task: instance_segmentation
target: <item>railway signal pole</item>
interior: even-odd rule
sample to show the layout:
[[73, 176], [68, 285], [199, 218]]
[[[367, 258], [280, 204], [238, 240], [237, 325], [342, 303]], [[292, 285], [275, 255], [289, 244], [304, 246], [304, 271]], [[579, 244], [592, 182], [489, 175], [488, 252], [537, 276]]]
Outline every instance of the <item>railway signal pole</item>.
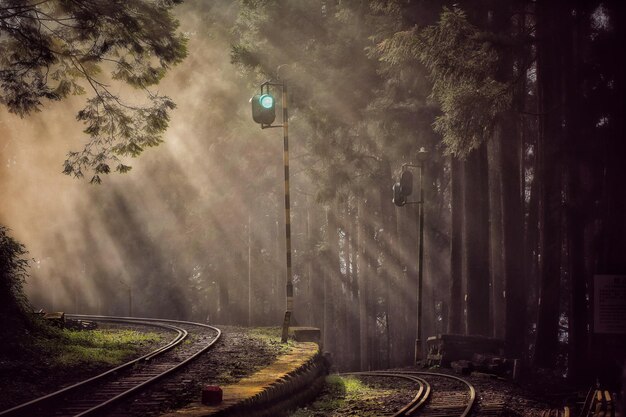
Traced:
[[[267, 81], [260, 86], [260, 94], [253, 96], [250, 100], [252, 107], [252, 113], [254, 121], [260, 124], [262, 129], [283, 127], [283, 140], [284, 150], [283, 154], [284, 170], [284, 179], [285, 227], [286, 249], [286, 265], [287, 269], [286, 286], [286, 309], [283, 323], [281, 339], [282, 343], [286, 343], [288, 338], [288, 331], [292, 317], [293, 311], [293, 289], [292, 266], [291, 239], [291, 229], [289, 171], [288, 120], [287, 91], [287, 87], [285, 83], [276, 83]], [[282, 124], [278, 125], [273, 125], [275, 114], [275, 101], [273, 96], [270, 91], [271, 86], [281, 87], [282, 111], [283, 111]]]
[[[407, 163], [402, 165], [402, 173], [400, 181], [393, 185], [393, 201], [396, 206], [403, 206], [406, 204], [418, 204], [419, 227], [418, 244], [418, 262], [417, 303], [416, 337], [415, 344], [415, 355], [414, 359], [415, 363], [423, 359], [422, 344], [423, 340], [422, 335], [423, 275], [424, 234], [424, 189], [423, 185], [424, 167], [428, 154], [423, 146], [417, 153], [418, 164], [413, 164]], [[406, 199], [412, 192], [412, 176], [407, 168], [419, 168], [419, 201], [414, 202], [410, 202]]]

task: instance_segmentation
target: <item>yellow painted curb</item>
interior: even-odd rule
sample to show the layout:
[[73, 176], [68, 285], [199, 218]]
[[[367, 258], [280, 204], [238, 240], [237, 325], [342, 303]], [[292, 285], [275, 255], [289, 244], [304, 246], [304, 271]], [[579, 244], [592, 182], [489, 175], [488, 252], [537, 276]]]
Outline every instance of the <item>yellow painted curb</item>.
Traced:
[[240, 404], [246, 401], [266, 390], [277, 381], [307, 364], [319, 353], [319, 348], [317, 344], [312, 342], [295, 342], [287, 353], [280, 355], [272, 364], [248, 377], [243, 379], [232, 385], [223, 386], [223, 399], [222, 403], [216, 406], [208, 406], [204, 405], [199, 402], [193, 403], [186, 407], [168, 414], [162, 415], [162, 417], [201, 417], [210, 416]]

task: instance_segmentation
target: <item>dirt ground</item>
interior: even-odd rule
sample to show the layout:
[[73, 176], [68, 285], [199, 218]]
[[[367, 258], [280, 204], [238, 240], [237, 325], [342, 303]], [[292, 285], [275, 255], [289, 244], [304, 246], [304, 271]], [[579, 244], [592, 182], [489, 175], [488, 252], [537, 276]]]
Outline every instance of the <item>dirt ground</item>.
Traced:
[[[105, 415], [109, 417], [153, 417], [180, 408], [192, 402], [200, 400], [202, 387], [209, 385], [222, 385], [231, 384], [243, 378], [248, 376], [272, 363], [282, 350], [278, 335], [275, 338], [259, 337], [256, 329], [228, 326], [218, 326], [222, 331], [222, 336], [213, 348], [185, 367], [184, 372], [176, 373], [160, 382], [156, 383], [147, 390], [130, 400], [124, 402]], [[275, 332], [268, 333], [279, 335], [277, 328]]]

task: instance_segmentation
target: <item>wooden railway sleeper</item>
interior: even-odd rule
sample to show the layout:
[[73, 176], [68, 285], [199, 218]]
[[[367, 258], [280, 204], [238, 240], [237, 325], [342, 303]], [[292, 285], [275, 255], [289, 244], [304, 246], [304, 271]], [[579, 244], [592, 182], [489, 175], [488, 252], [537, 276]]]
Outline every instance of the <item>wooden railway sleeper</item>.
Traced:
[[606, 390], [592, 388], [587, 395], [585, 402], [578, 417], [615, 417], [615, 408], [613, 399], [611, 393]]

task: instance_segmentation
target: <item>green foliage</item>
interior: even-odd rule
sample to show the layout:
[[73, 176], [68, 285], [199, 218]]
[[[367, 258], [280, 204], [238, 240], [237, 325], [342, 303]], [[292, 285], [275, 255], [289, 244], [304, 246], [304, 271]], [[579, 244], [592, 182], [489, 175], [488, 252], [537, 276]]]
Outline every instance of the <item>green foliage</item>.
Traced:
[[93, 170], [95, 174], [91, 182], [100, 182], [100, 175], [110, 173], [110, 163], [117, 164], [116, 171], [124, 173], [131, 169], [120, 162], [118, 156], [138, 157], [146, 147], [156, 146], [162, 142], [161, 135], [167, 128], [169, 120], [169, 110], [175, 108], [175, 104], [167, 97], [157, 96], [151, 97], [153, 105], [144, 107], [133, 107], [121, 104], [117, 98], [107, 93], [103, 93], [93, 98], [88, 100], [87, 106], [78, 113], [77, 119], [87, 123], [86, 132], [93, 138], [81, 152], [70, 152], [65, 163], [64, 173], [78, 177], [82, 177], [85, 170]]
[[249, 329], [250, 336], [265, 341], [263, 342], [271, 346], [275, 346], [279, 348], [279, 352], [282, 353], [288, 352], [291, 346], [293, 346], [293, 341], [290, 339], [287, 344], [281, 343], [282, 329], [279, 327], [257, 327]]
[[[180, 0], [145, 0], [72, 2], [59, 0], [34, 3], [26, 0], [16, 0], [0, 10], [0, 102], [12, 112], [22, 116], [41, 109], [44, 100], [60, 100], [70, 95], [84, 94], [87, 86], [93, 93], [93, 97], [87, 100], [85, 108], [78, 113], [77, 119], [86, 125], [85, 133], [90, 137], [83, 151], [70, 153], [64, 167], [65, 174], [81, 177], [88, 171], [93, 172], [92, 182], [101, 182], [100, 176], [111, 171], [110, 164], [115, 164], [117, 173], [127, 172], [129, 167], [120, 163], [119, 156], [136, 157], [147, 147], [159, 144], [169, 121], [169, 111], [175, 107], [171, 99], [150, 92], [147, 88], [158, 83], [170, 67], [181, 62], [186, 55], [186, 39], [177, 32], [178, 24], [169, 11]], [[108, 81], [119, 81], [145, 92], [146, 104], [138, 105], [124, 102], [119, 95], [113, 93]], [[103, 74], [104, 69], [110, 71], [109, 75]]]
[[50, 359], [52, 368], [63, 367], [89, 366], [91, 367], [103, 364], [112, 365], [118, 365], [138, 354], [141, 348], [147, 344], [158, 342], [162, 337], [155, 333], [145, 333], [129, 330], [113, 330], [109, 329], [101, 330], [77, 331], [65, 329], [53, 332], [46, 337], [35, 338], [35, 348], [45, 352]]
[[277, 327], [258, 327], [250, 329], [250, 335], [257, 337], [267, 340], [276, 340], [276, 339], [280, 340], [281, 336], [281, 328]]
[[23, 290], [23, 285], [27, 276], [28, 260], [24, 257], [27, 253], [23, 245], [12, 238], [9, 234], [9, 229], [0, 225], [0, 316], [4, 318], [4, 323], [0, 328], [0, 335], [3, 340], [24, 330], [28, 323], [28, 302]]
[[492, 42], [493, 36], [479, 29], [468, 21], [465, 12], [458, 8], [444, 8], [437, 23], [420, 30], [416, 27], [409, 30], [397, 32], [392, 36], [379, 42], [372, 53], [391, 66], [397, 66], [412, 62], [421, 62], [426, 68], [433, 83], [432, 97], [438, 101], [441, 107], [442, 114], [436, 118], [434, 125], [435, 130], [442, 135], [447, 152], [460, 157], [464, 157], [479, 146], [491, 134], [497, 118], [501, 113], [510, 109], [512, 101], [513, 89], [511, 84], [497, 81], [495, 75], [499, 62], [499, 56]]

